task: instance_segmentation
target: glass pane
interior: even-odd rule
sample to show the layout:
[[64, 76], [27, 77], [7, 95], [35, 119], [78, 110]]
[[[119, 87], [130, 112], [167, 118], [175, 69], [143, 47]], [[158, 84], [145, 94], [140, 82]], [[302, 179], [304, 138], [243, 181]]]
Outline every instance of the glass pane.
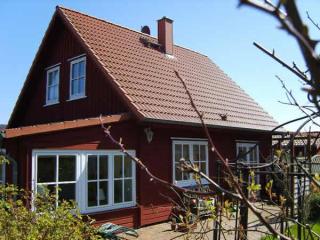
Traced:
[[122, 189], [122, 180], [114, 180], [114, 203], [118, 203], [123, 202], [122, 195], [123, 190]]
[[201, 162], [200, 165], [200, 171], [203, 171], [201, 172], [206, 173], [206, 162]]
[[199, 145], [193, 145], [193, 161], [195, 162], [199, 161]]
[[183, 180], [187, 180], [191, 179], [191, 175], [188, 173], [183, 172], [182, 174], [183, 178]]
[[97, 156], [95, 155], [89, 155], [88, 158], [88, 180], [96, 180], [97, 178]]
[[48, 100], [52, 100], [53, 99], [54, 91], [53, 87], [49, 87], [48, 90], [48, 97], [47, 95], [48, 99]]
[[53, 89], [53, 99], [58, 99], [58, 85], [56, 85], [52, 87]]
[[247, 150], [245, 147], [241, 146], [239, 146], [238, 149], [238, 154], [237, 158], [238, 157], [240, 161], [246, 162], [246, 157], [247, 159], [245, 152], [246, 154]]
[[38, 156], [38, 161], [37, 163], [38, 167], [37, 171], [38, 175], [37, 182], [39, 183], [52, 182], [56, 182], [56, 156]]
[[79, 77], [81, 77], [85, 75], [85, 71], [84, 67], [85, 65], [85, 61], [81, 61], [80, 63], [79, 61]]
[[250, 154], [249, 155], [249, 159], [250, 157], [249, 161], [252, 163], [256, 163], [257, 161], [257, 146], [253, 149], [251, 148], [255, 146], [253, 145], [251, 146], [250, 146], [249, 150], [251, 150]]
[[124, 159], [124, 177], [132, 177], [132, 160], [128, 157], [126, 156]]
[[99, 204], [102, 205], [107, 205], [108, 203], [108, 181], [102, 181], [101, 183], [100, 181], [99, 196]]
[[189, 152], [189, 145], [184, 144], [183, 147], [183, 156], [185, 160], [189, 160], [190, 159]]
[[84, 78], [80, 78], [78, 81], [78, 88], [77, 92], [80, 94], [83, 94], [84, 96], [85, 90], [84, 88], [85, 88], [84, 84], [85, 80]]
[[100, 156], [99, 159], [99, 178], [102, 179], [108, 179], [108, 156]]
[[74, 183], [70, 183], [72, 184], [60, 184], [58, 185], [59, 191], [59, 200], [75, 200], [75, 187], [76, 187]]
[[97, 206], [97, 182], [89, 182], [88, 185], [88, 207], [93, 206]]
[[130, 179], [126, 179], [128, 180], [124, 180], [124, 201], [127, 202], [132, 201], [132, 180]]
[[58, 74], [58, 70], [57, 70], [53, 72], [53, 75], [52, 84], [55, 85], [58, 83], [58, 78], [59, 78]]
[[115, 156], [114, 157], [114, 178], [120, 178], [124, 177], [122, 175], [122, 166], [123, 160], [122, 162], [123, 156], [121, 155], [117, 155]]
[[76, 177], [76, 156], [59, 156], [59, 181], [74, 181]]
[[178, 164], [176, 164], [175, 173], [175, 180], [178, 181], [182, 180], [182, 171], [181, 173], [180, 169], [176, 168], [178, 167]]
[[0, 164], [0, 182], [2, 182], [3, 178], [3, 166], [4, 165]]
[[71, 85], [72, 89], [71, 94], [74, 95], [74, 94], [78, 94], [78, 90], [79, 80], [72, 80], [72, 87]]
[[180, 144], [175, 144], [175, 162], [179, 162], [182, 156], [182, 145]]
[[45, 193], [45, 191], [49, 191], [50, 194], [56, 194], [55, 190], [56, 190], [55, 186], [56, 186], [55, 184], [51, 185], [53, 184], [50, 185], [44, 184], [39, 185], [41, 184], [37, 184], [37, 194], [41, 195]]
[[203, 161], [205, 161], [207, 157], [206, 154], [207, 156], [206, 146], [204, 145], [200, 145], [200, 159], [198, 160]]
[[53, 84], [53, 80], [54, 82], [53, 77], [53, 72], [49, 72], [48, 75], [48, 81], [47, 79], [48, 82], [48, 86], [52, 86]]
[[79, 64], [77, 63], [73, 64], [72, 65], [72, 79], [78, 78], [79, 66]]

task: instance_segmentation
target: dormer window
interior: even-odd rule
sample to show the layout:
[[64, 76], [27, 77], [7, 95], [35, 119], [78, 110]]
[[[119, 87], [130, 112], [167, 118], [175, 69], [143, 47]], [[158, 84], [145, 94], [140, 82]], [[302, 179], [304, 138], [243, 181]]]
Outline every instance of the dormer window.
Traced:
[[60, 67], [58, 66], [50, 68], [49, 68], [46, 73], [46, 105], [48, 105], [55, 104], [59, 102], [59, 83]]
[[86, 57], [81, 57], [71, 61], [70, 70], [70, 100], [72, 100], [82, 98], [86, 96], [85, 93], [86, 70]]

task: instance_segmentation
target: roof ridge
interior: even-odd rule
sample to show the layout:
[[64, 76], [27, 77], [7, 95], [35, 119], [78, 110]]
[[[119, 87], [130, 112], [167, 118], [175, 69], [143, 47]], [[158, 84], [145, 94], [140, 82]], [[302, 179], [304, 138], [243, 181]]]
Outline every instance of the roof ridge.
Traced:
[[[157, 40], [157, 37], [152, 36], [148, 34], [135, 30], [119, 24], [106, 20], [102, 18], [96, 17], [80, 11], [69, 8], [59, 5], [58, 6], [57, 4], [56, 9], [60, 9], [69, 11], [83, 15], [103, 22], [118, 27], [134, 32], [144, 36], [152, 38], [156, 40]], [[179, 45], [175, 44], [173, 44], [174, 46], [187, 50], [205, 57], [209, 58], [208, 56], [195, 50]]]

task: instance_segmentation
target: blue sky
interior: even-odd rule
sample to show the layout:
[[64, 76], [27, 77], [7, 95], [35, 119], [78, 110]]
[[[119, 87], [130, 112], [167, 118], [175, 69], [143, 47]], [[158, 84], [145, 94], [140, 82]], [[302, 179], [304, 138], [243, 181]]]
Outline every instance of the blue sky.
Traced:
[[[208, 56], [217, 64], [269, 113], [280, 123], [301, 115], [297, 109], [278, 103], [279, 100], [286, 101], [285, 93], [275, 75], [279, 75], [293, 91], [295, 95], [303, 104], [307, 102], [305, 94], [300, 90], [301, 86], [297, 78], [267, 56], [262, 53], [251, 44], [255, 41], [270, 49], [275, 49], [276, 53], [290, 63], [294, 61], [304, 68], [305, 66], [296, 43], [291, 37], [277, 28], [278, 24], [273, 18], [251, 8], [245, 7], [237, 8], [238, 0], [203, 0], [199, 1], [183, 0], [141, 1], [117, 0], [100, 0], [88, 1], [80, 0], [56, 1], [52, 0], [28, 1], [1, 0], [0, 5], [1, 12], [0, 17], [0, 75], [1, 86], [0, 109], [0, 123], [6, 123], [9, 118], [44, 33], [55, 10], [55, 5], [60, 5], [80, 11], [139, 31], [142, 25], [150, 25], [152, 35], [157, 35], [156, 20], [164, 16], [174, 19], [174, 43], [198, 51]], [[306, 18], [306, 9], [315, 20], [320, 20], [319, 1], [315, 0], [298, 1], [303, 18]], [[310, 26], [311, 35], [320, 38], [320, 33]], [[297, 125], [295, 124], [287, 128], [293, 130]]]

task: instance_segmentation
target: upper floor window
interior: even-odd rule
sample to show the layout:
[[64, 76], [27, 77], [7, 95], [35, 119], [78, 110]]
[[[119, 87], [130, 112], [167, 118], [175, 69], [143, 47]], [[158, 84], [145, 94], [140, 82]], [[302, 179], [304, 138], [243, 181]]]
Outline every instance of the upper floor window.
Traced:
[[86, 57], [81, 57], [71, 61], [70, 74], [70, 99], [76, 99], [80, 98], [85, 97], [85, 91], [86, 71]]
[[61, 67], [57, 66], [47, 70], [46, 77], [47, 80], [46, 85], [46, 105], [54, 104], [59, 102], [59, 82], [60, 68]]
[[194, 164], [198, 166], [199, 170], [208, 175], [208, 145], [207, 141], [202, 141], [174, 140], [173, 143], [173, 179], [175, 183], [181, 186], [186, 186], [195, 184], [192, 174], [182, 172], [179, 168], [180, 163], [180, 159], [183, 158], [187, 161], [191, 161]]

